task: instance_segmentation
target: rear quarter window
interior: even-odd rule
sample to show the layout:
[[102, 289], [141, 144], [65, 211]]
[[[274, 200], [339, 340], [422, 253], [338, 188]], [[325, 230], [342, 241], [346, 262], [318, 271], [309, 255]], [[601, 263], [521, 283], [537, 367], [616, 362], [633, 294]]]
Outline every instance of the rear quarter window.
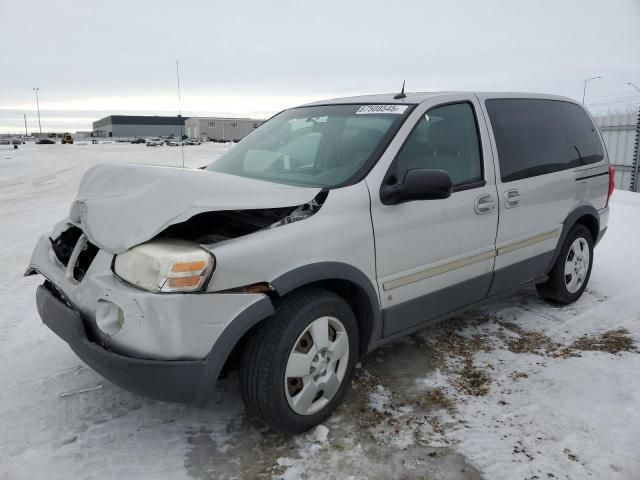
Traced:
[[604, 152], [596, 127], [583, 109], [576, 104], [555, 100], [533, 99], [491, 99], [486, 101], [486, 105], [497, 145], [501, 178], [503, 182], [507, 182], [567, 169], [598, 162], [604, 158]]

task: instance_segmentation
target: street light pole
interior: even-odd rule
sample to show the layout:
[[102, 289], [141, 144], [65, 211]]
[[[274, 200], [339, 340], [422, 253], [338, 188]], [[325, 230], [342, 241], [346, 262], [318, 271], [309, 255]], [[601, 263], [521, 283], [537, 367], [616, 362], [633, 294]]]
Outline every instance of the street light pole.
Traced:
[[42, 133], [40, 117], [39, 103], [38, 94], [39, 88], [35, 88], [34, 86], [33, 90], [35, 91], [37, 108], [38, 117], [39, 129], [40, 137], [42, 134]]
[[[634, 158], [635, 168], [632, 178], [631, 191], [639, 191], [638, 186], [639, 185], [638, 178], [639, 173], [640, 169], [640, 150], [638, 147], [638, 143], [640, 140], [640, 136], [637, 135], [636, 137], [635, 160]], [[627, 85], [629, 85], [639, 92], [640, 92], [640, 88], [632, 82], [627, 82]], [[640, 130], [640, 106], [638, 112], [638, 119], [637, 130]]]
[[603, 77], [599, 76], [596, 76], [585, 79], [584, 82], [583, 94], [582, 103], [584, 104], [586, 94], [587, 84], [589, 82], [596, 79], [600, 79]]

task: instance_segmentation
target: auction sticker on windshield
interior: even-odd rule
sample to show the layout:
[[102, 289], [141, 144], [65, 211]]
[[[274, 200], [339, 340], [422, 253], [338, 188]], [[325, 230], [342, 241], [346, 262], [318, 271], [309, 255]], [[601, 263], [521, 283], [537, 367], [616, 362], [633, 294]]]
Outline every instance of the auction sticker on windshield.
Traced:
[[407, 107], [406, 105], [392, 105], [364, 105], [359, 108], [356, 112], [356, 114], [385, 114], [383, 113], [392, 114], [402, 114], [406, 111]]

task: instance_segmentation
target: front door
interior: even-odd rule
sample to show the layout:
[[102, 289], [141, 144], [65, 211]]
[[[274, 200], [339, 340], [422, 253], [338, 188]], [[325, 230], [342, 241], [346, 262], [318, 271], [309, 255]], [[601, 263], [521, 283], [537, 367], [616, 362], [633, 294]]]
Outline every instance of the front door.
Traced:
[[374, 185], [367, 179], [372, 201], [371, 208], [375, 239], [377, 277], [384, 317], [383, 336], [406, 333], [435, 318], [484, 298], [490, 286], [494, 264], [498, 209], [493, 161], [486, 132], [486, 127], [475, 97], [461, 97], [445, 104], [420, 104], [409, 120], [414, 122], [411, 130], [381, 181], [393, 183], [403, 178], [408, 169], [427, 168], [447, 171], [454, 182], [454, 192], [449, 198], [441, 200], [422, 200], [393, 205], [382, 205], [379, 195], [380, 184]]

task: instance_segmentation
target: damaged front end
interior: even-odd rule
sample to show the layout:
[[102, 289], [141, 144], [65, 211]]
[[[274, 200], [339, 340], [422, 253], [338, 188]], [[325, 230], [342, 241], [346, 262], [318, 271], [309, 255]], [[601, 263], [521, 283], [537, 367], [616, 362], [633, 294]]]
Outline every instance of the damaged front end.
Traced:
[[303, 220], [312, 216], [320, 209], [328, 195], [328, 191], [321, 191], [312, 200], [299, 206], [265, 209], [232, 210], [205, 212], [196, 215], [183, 222], [172, 225], [162, 232], [155, 238], [167, 238], [188, 240], [199, 244], [210, 245], [244, 236], [264, 229], [275, 228]]
[[[74, 284], [82, 281], [98, 252], [112, 256], [111, 270], [121, 281], [150, 292], [191, 292], [205, 290], [215, 270], [216, 258], [208, 246], [246, 236], [259, 231], [287, 225], [310, 217], [320, 209], [328, 194], [327, 190], [274, 184], [212, 172], [156, 167], [99, 165], [90, 169], [82, 179], [77, 198], [71, 206], [68, 220], [60, 223], [49, 238], [51, 258], [65, 273], [65, 278]], [[26, 274], [39, 272], [38, 265], [29, 267]]]
[[[68, 218], [57, 224], [49, 235], [43, 235], [36, 246], [25, 275], [41, 274], [46, 278], [45, 287], [67, 306], [80, 313], [90, 341], [123, 354], [142, 358], [195, 359], [205, 357], [217, 334], [234, 318], [253, 303], [265, 300], [271, 307], [271, 277], [260, 269], [250, 271], [226, 256], [229, 247], [242, 247], [234, 240], [260, 233], [269, 239], [282, 227], [307, 219], [319, 211], [328, 197], [328, 191], [317, 188], [295, 187], [245, 179], [217, 173], [179, 169], [103, 165], [91, 169], [84, 177]], [[224, 269], [233, 268], [239, 275], [222, 275], [220, 286], [213, 287], [213, 278], [221, 267], [216, 256], [219, 252], [225, 260]], [[209, 291], [217, 295], [197, 295]]]
[[[153, 239], [115, 256], [113, 264], [113, 272], [122, 280], [136, 287], [151, 292], [172, 293], [184, 293], [205, 290], [215, 270], [216, 260], [212, 245], [245, 236], [261, 230], [272, 229], [306, 219], [313, 215], [319, 210], [327, 196], [327, 192], [322, 192], [309, 202], [297, 207], [208, 212], [197, 214], [186, 221], [170, 226]], [[252, 293], [264, 292], [262, 288], [257, 290], [249, 289]]]
[[75, 281], [79, 282], [83, 279], [97, 254], [99, 249], [84, 236], [81, 229], [72, 225], [63, 231], [55, 238], [49, 237], [53, 253], [62, 266], [66, 268], [68, 276]]
[[[185, 221], [171, 225], [151, 239], [114, 256], [111, 267], [114, 274], [125, 283], [149, 292], [162, 293], [186, 293], [204, 290], [212, 277], [216, 264], [215, 256], [207, 247], [222, 242], [245, 236], [261, 230], [273, 229], [306, 219], [318, 212], [328, 195], [328, 191], [321, 191], [310, 201], [298, 206], [260, 209], [211, 211], [197, 214]], [[74, 283], [81, 282], [100, 249], [88, 239], [79, 226], [67, 223], [57, 234], [48, 238], [57, 263], [65, 270], [66, 279]], [[242, 292], [265, 293], [269, 291], [268, 287], [245, 288]], [[27, 274], [36, 273], [36, 269], [30, 269]]]
[[327, 195], [320, 188], [284, 185], [210, 171], [131, 165], [97, 165], [88, 170], [81, 182], [78, 194], [70, 209], [69, 222], [81, 229], [93, 244], [112, 254], [119, 254], [159, 236], [194, 240], [209, 234], [214, 243], [255, 232], [291, 216], [295, 216], [310, 208], [303, 206]]
[[[273, 229], [309, 218], [319, 210], [328, 196], [328, 190], [276, 184], [212, 172], [156, 167], [99, 165], [90, 169], [83, 177], [76, 200], [72, 204], [68, 220], [60, 223], [49, 238], [51, 258], [64, 272], [65, 278], [72, 283], [81, 283], [98, 252], [103, 252], [113, 258], [110, 269], [121, 281], [150, 292], [194, 292], [206, 289], [216, 267], [216, 259], [209, 246], [246, 236], [262, 230]], [[42, 270], [32, 264], [25, 274], [32, 274]]]
[[[368, 191], [364, 184], [352, 189], [326, 189], [275, 184], [213, 172], [153, 167], [103, 165], [90, 170], [85, 176], [68, 217], [37, 242], [26, 274], [42, 273], [46, 281], [37, 290], [37, 309], [44, 323], [61, 338], [94, 370], [126, 389], [155, 399], [202, 404], [210, 397], [220, 371], [234, 348], [256, 324], [274, 315], [278, 298], [297, 286], [298, 276], [283, 276], [310, 263], [325, 264], [330, 261], [368, 265], [373, 255]], [[333, 229], [339, 231], [353, 227], [355, 235], [321, 235]]]

